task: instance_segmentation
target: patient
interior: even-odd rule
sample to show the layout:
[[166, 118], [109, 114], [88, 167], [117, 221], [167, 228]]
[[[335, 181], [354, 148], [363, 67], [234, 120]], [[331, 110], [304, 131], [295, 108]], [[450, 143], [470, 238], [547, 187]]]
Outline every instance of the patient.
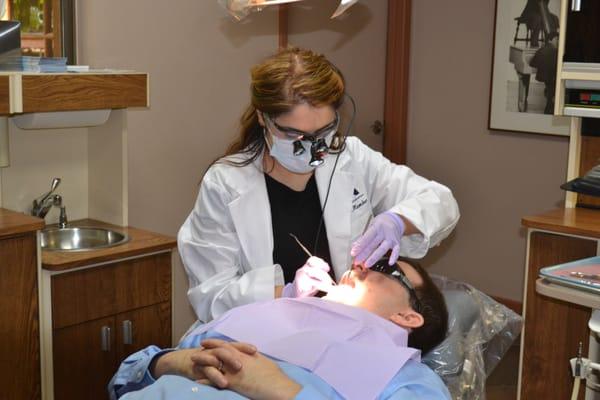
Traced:
[[241, 306], [231, 310], [220, 318], [195, 329], [181, 342], [176, 350], [161, 350], [152, 346], [133, 354], [124, 361], [109, 385], [110, 398], [135, 399], [361, 399], [449, 399], [450, 395], [439, 377], [420, 361], [420, 350], [425, 353], [444, 339], [447, 327], [447, 312], [443, 297], [427, 273], [417, 264], [403, 260], [390, 267], [384, 259], [369, 270], [355, 269], [345, 274], [324, 298], [278, 299]]

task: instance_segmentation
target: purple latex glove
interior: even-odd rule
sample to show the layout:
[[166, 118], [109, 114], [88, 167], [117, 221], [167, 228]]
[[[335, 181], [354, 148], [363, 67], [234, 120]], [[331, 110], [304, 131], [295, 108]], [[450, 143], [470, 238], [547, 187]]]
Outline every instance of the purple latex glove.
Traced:
[[375, 217], [366, 232], [358, 240], [353, 243], [350, 256], [354, 257], [354, 264], [363, 264], [368, 268], [372, 267], [374, 263], [381, 259], [391, 248], [392, 252], [389, 261], [389, 265], [393, 265], [398, 260], [400, 249], [400, 241], [403, 236], [405, 229], [405, 224], [400, 216], [390, 211], [387, 211]]
[[329, 273], [330, 267], [325, 261], [318, 257], [312, 256], [307, 261], [303, 267], [299, 268], [296, 272], [294, 281], [284, 286], [281, 297], [287, 297], [300, 298], [312, 296], [320, 290], [327, 291], [329, 287], [335, 284]]

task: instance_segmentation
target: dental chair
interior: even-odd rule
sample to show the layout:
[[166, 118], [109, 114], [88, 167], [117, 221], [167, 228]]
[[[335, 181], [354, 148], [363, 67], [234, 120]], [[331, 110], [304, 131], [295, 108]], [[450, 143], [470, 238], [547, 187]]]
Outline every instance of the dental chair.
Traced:
[[[440, 376], [450, 391], [453, 400], [485, 400], [485, 381], [520, 334], [522, 326], [522, 317], [470, 285], [440, 276], [431, 274], [432, 279], [442, 292], [446, 300], [449, 316], [447, 337], [444, 341], [422, 357], [422, 361]], [[196, 321], [183, 336], [184, 337], [201, 323]]]
[[522, 317], [470, 285], [432, 274], [432, 278], [444, 295], [449, 313], [448, 333], [446, 339], [439, 345], [422, 357], [422, 361], [438, 374], [446, 384], [454, 400], [485, 400], [485, 381], [520, 334], [522, 325]]

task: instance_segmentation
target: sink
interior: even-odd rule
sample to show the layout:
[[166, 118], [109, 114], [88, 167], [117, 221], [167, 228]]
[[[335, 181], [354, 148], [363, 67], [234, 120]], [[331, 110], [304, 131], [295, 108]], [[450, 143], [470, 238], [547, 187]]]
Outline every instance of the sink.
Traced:
[[43, 250], [50, 251], [77, 251], [92, 250], [116, 246], [128, 242], [129, 238], [126, 234], [109, 229], [103, 228], [82, 227], [62, 228], [64, 229], [54, 228], [46, 229], [41, 232], [41, 246]]

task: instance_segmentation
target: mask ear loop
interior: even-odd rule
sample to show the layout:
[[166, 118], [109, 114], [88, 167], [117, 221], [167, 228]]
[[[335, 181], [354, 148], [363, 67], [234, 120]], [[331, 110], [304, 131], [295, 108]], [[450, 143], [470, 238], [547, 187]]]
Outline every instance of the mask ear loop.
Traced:
[[331, 186], [332, 179], [336, 169], [340, 154], [344, 151], [345, 147], [345, 143], [348, 135], [349, 134], [354, 122], [356, 114], [356, 104], [353, 98], [349, 94], [345, 93], [344, 96], [348, 98], [351, 102], [352, 106], [352, 115], [348, 126], [343, 137], [342, 144], [336, 152], [336, 157], [334, 165], [331, 173], [325, 198], [321, 212], [321, 215], [313, 248], [312, 254], [317, 254], [317, 246], [319, 239], [324, 219], [324, 214], [325, 208], [327, 204]]

